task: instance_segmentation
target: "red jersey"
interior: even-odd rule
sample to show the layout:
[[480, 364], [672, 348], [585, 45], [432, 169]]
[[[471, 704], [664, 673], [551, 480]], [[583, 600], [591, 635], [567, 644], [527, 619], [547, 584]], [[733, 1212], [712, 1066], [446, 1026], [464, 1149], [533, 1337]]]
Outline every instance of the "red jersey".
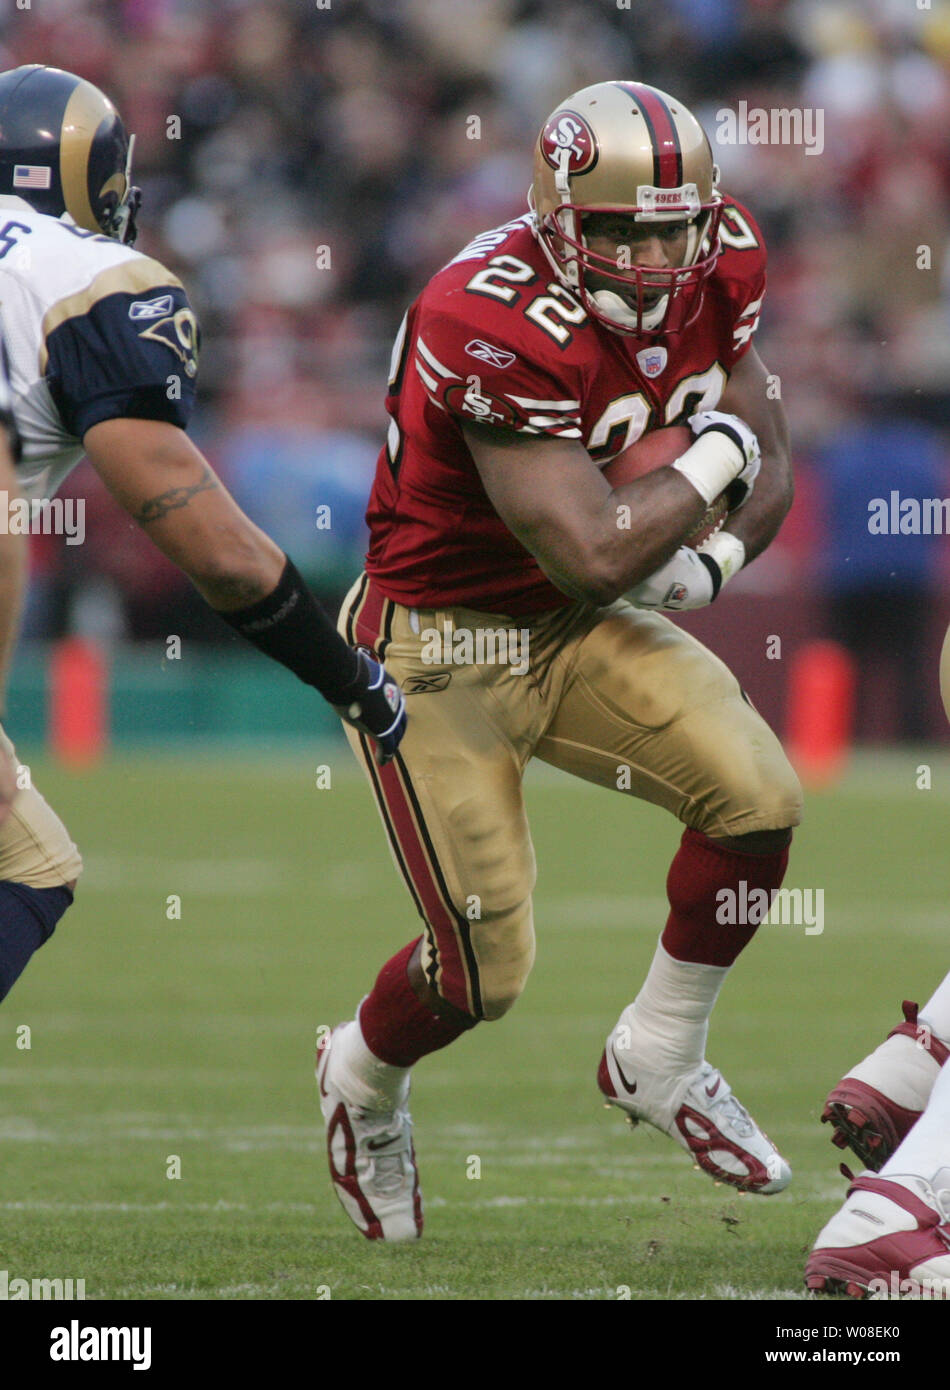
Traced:
[[647, 338], [615, 333], [588, 316], [576, 297], [558, 281], [532, 230], [530, 214], [479, 236], [433, 278], [407, 312], [393, 350], [387, 409], [392, 417], [387, 442], [380, 455], [367, 513], [371, 536], [366, 568], [383, 594], [404, 606], [426, 608], [462, 606], [517, 618], [570, 603], [544, 574], [532, 555], [509, 530], [490, 502], [462, 433], [463, 422], [496, 423], [525, 433], [578, 439], [601, 467], [650, 429], [685, 421], [695, 411], [715, 408], [733, 367], [752, 343], [764, 294], [766, 254], [760, 231], [744, 207], [726, 197], [720, 235], [723, 250], [706, 285], [702, 310], [696, 322], [680, 336]]

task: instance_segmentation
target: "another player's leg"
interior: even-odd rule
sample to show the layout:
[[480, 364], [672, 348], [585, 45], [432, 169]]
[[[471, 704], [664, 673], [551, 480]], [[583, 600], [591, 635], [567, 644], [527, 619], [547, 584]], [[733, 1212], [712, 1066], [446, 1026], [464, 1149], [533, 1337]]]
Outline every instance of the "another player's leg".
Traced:
[[[843, 1206], [821, 1231], [806, 1267], [806, 1286], [821, 1293], [843, 1292], [855, 1297], [950, 1297], [950, 1071], [950, 973], [920, 1011], [908, 1000], [903, 1004], [904, 1022], [896, 1027], [879, 1047], [849, 1072], [829, 1095], [821, 1119], [833, 1125], [833, 1141], [839, 1148], [851, 1147], [868, 1169], [880, 1170], [879, 1177], [865, 1171], [853, 1183]], [[940, 687], [945, 709], [950, 719], [950, 633], [948, 629], [940, 658]]]
[[666, 882], [671, 910], [645, 983], [609, 1035], [597, 1077], [602, 1093], [634, 1122], [645, 1121], [672, 1137], [711, 1175], [747, 1191], [779, 1192], [789, 1181], [790, 1169], [704, 1054], [710, 1016], [728, 971], [755, 931], [762, 914], [749, 911], [746, 921], [722, 921], [723, 890], [731, 891], [733, 903], [748, 902], [757, 887], [769, 895], [782, 884], [791, 832], [800, 815], [800, 787], [773, 734], [744, 698], [733, 676], [711, 653], [666, 620], [621, 604], [583, 640], [556, 716], [538, 750], [538, 755], [589, 780], [665, 806], [688, 825]]
[[922, 1010], [908, 1000], [903, 1005], [904, 1021], [890, 1032], [884, 1042], [846, 1074], [828, 1095], [821, 1119], [833, 1127], [832, 1141], [839, 1148], [850, 1147], [865, 1166], [876, 1171], [884, 1165], [924, 1111], [940, 1070], [950, 1054], [950, 981], [949, 973]]
[[854, 1297], [950, 1298], [950, 1066], [939, 1071], [924, 1112], [876, 1176], [867, 1171], [854, 1180], [843, 1206], [822, 1230], [806, 1266], [806, 1285], [821, 1293], [846, 1293]]
[[[521, 796], [522, 765], [514, 749], [522, 741], [515, 726], [541, 717], [533, 687], [502, 666], [485, 673], [472, 666], [443, 671], [421, 662], [422, 634], [437, 618], [425, 613], [411, 626], [408, 611], [378, 598], [365, 584], [352, 592], [343, 608], [346, 638], [377, 648], [383, 631], [387, 667], [402, 684], [425, 681], [431, 693], [410, 695], [410, 723], [396, 760], [383, 769], [376, 766], [364, 739], [347, 732], [355, 752], [369, 778], [395, 859], [424, 923], [424, 936], [408, 944], [384, 966], [353, 1020], [336, 1029], [319, 1049], [317, 1072], [322, 1110], [327, 1124], [331, 1177], [344, 1210], [370, 1239], [410, 1240], [422, 1233], [422, 1210], [408, 1104], [410, 1070], [423, 1057], [448, 1045], [481, 1020], [499, 1019], [518, 997], [533, 961], [534, 943], [530, 898], [535, 878], [534, 858]], [[457, 611], [449, 615], [456, 630], [479, 619]]]
[[[79, 854], [62, 823], [32, 784], [19, 788], [7, 818], [0, 828], [0, 1001], [7, 995], [35, 952], [44, 944], [73, 900], [73, 889], [83, 867]], [[0, 756], [16, 759], [13, 747], [0, 729]]]
[[73, 901], [73, 885], [39, 888], [15, 881], [0, 883], [0, 1002], [6, 997], [36, 951], [49, 939], [58, 921]]

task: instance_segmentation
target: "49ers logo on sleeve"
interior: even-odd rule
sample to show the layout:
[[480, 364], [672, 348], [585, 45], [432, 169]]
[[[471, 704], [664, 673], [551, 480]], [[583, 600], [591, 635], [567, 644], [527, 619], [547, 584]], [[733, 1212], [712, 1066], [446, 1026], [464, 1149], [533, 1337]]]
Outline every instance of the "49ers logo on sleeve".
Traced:
[[471, 385], [452, 385], [445, 392], [446, 406], [454, 413], [464, 413], [476, 421], [484, 424], [513, 426], [518, 423], [518, 414], [514, 407], [496, 396], [487, 393]]
[[545, 159], [552, 168], [561, 169], [562, 151], [570, 151], [567, 163], [568, 172], [572, 175], [584, 173], [594, 166], [598, 157], [597, 144], [591, 128], [583, 117], [570, 110], [563, 110], [554, 113], [545, 126], [540, 138], [541, 149]]

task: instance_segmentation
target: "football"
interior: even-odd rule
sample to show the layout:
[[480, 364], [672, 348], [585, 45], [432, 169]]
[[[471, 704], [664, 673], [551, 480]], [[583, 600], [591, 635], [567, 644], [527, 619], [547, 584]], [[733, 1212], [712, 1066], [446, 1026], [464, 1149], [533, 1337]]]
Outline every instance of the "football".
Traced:
[[[602, 472], [613, 489], [672, 463], [690, 448], [695, 439], [687, 425], [672, 425], [648, 432], [611, 460]], [[694, 530], [684, 540], [683, 544], [695, 549], [718, 531], [729, 512], [726, 494], [722, 493], [712, 503]]]

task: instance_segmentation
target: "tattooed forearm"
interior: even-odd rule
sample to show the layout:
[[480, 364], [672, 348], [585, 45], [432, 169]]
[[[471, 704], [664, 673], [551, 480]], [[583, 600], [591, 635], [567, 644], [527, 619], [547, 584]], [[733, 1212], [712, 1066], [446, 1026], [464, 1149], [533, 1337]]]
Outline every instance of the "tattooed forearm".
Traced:
[[198, 493], [218, 487], [218, 481], [209, 466], [205, 465], [202, 477], [196, 484], [186, 487], [174, 487], [159, 495], [144, 502], [136, 514], [136, 520], [144, 526], [161, 518], [169, 512], [186, 506], [192, 497]]

